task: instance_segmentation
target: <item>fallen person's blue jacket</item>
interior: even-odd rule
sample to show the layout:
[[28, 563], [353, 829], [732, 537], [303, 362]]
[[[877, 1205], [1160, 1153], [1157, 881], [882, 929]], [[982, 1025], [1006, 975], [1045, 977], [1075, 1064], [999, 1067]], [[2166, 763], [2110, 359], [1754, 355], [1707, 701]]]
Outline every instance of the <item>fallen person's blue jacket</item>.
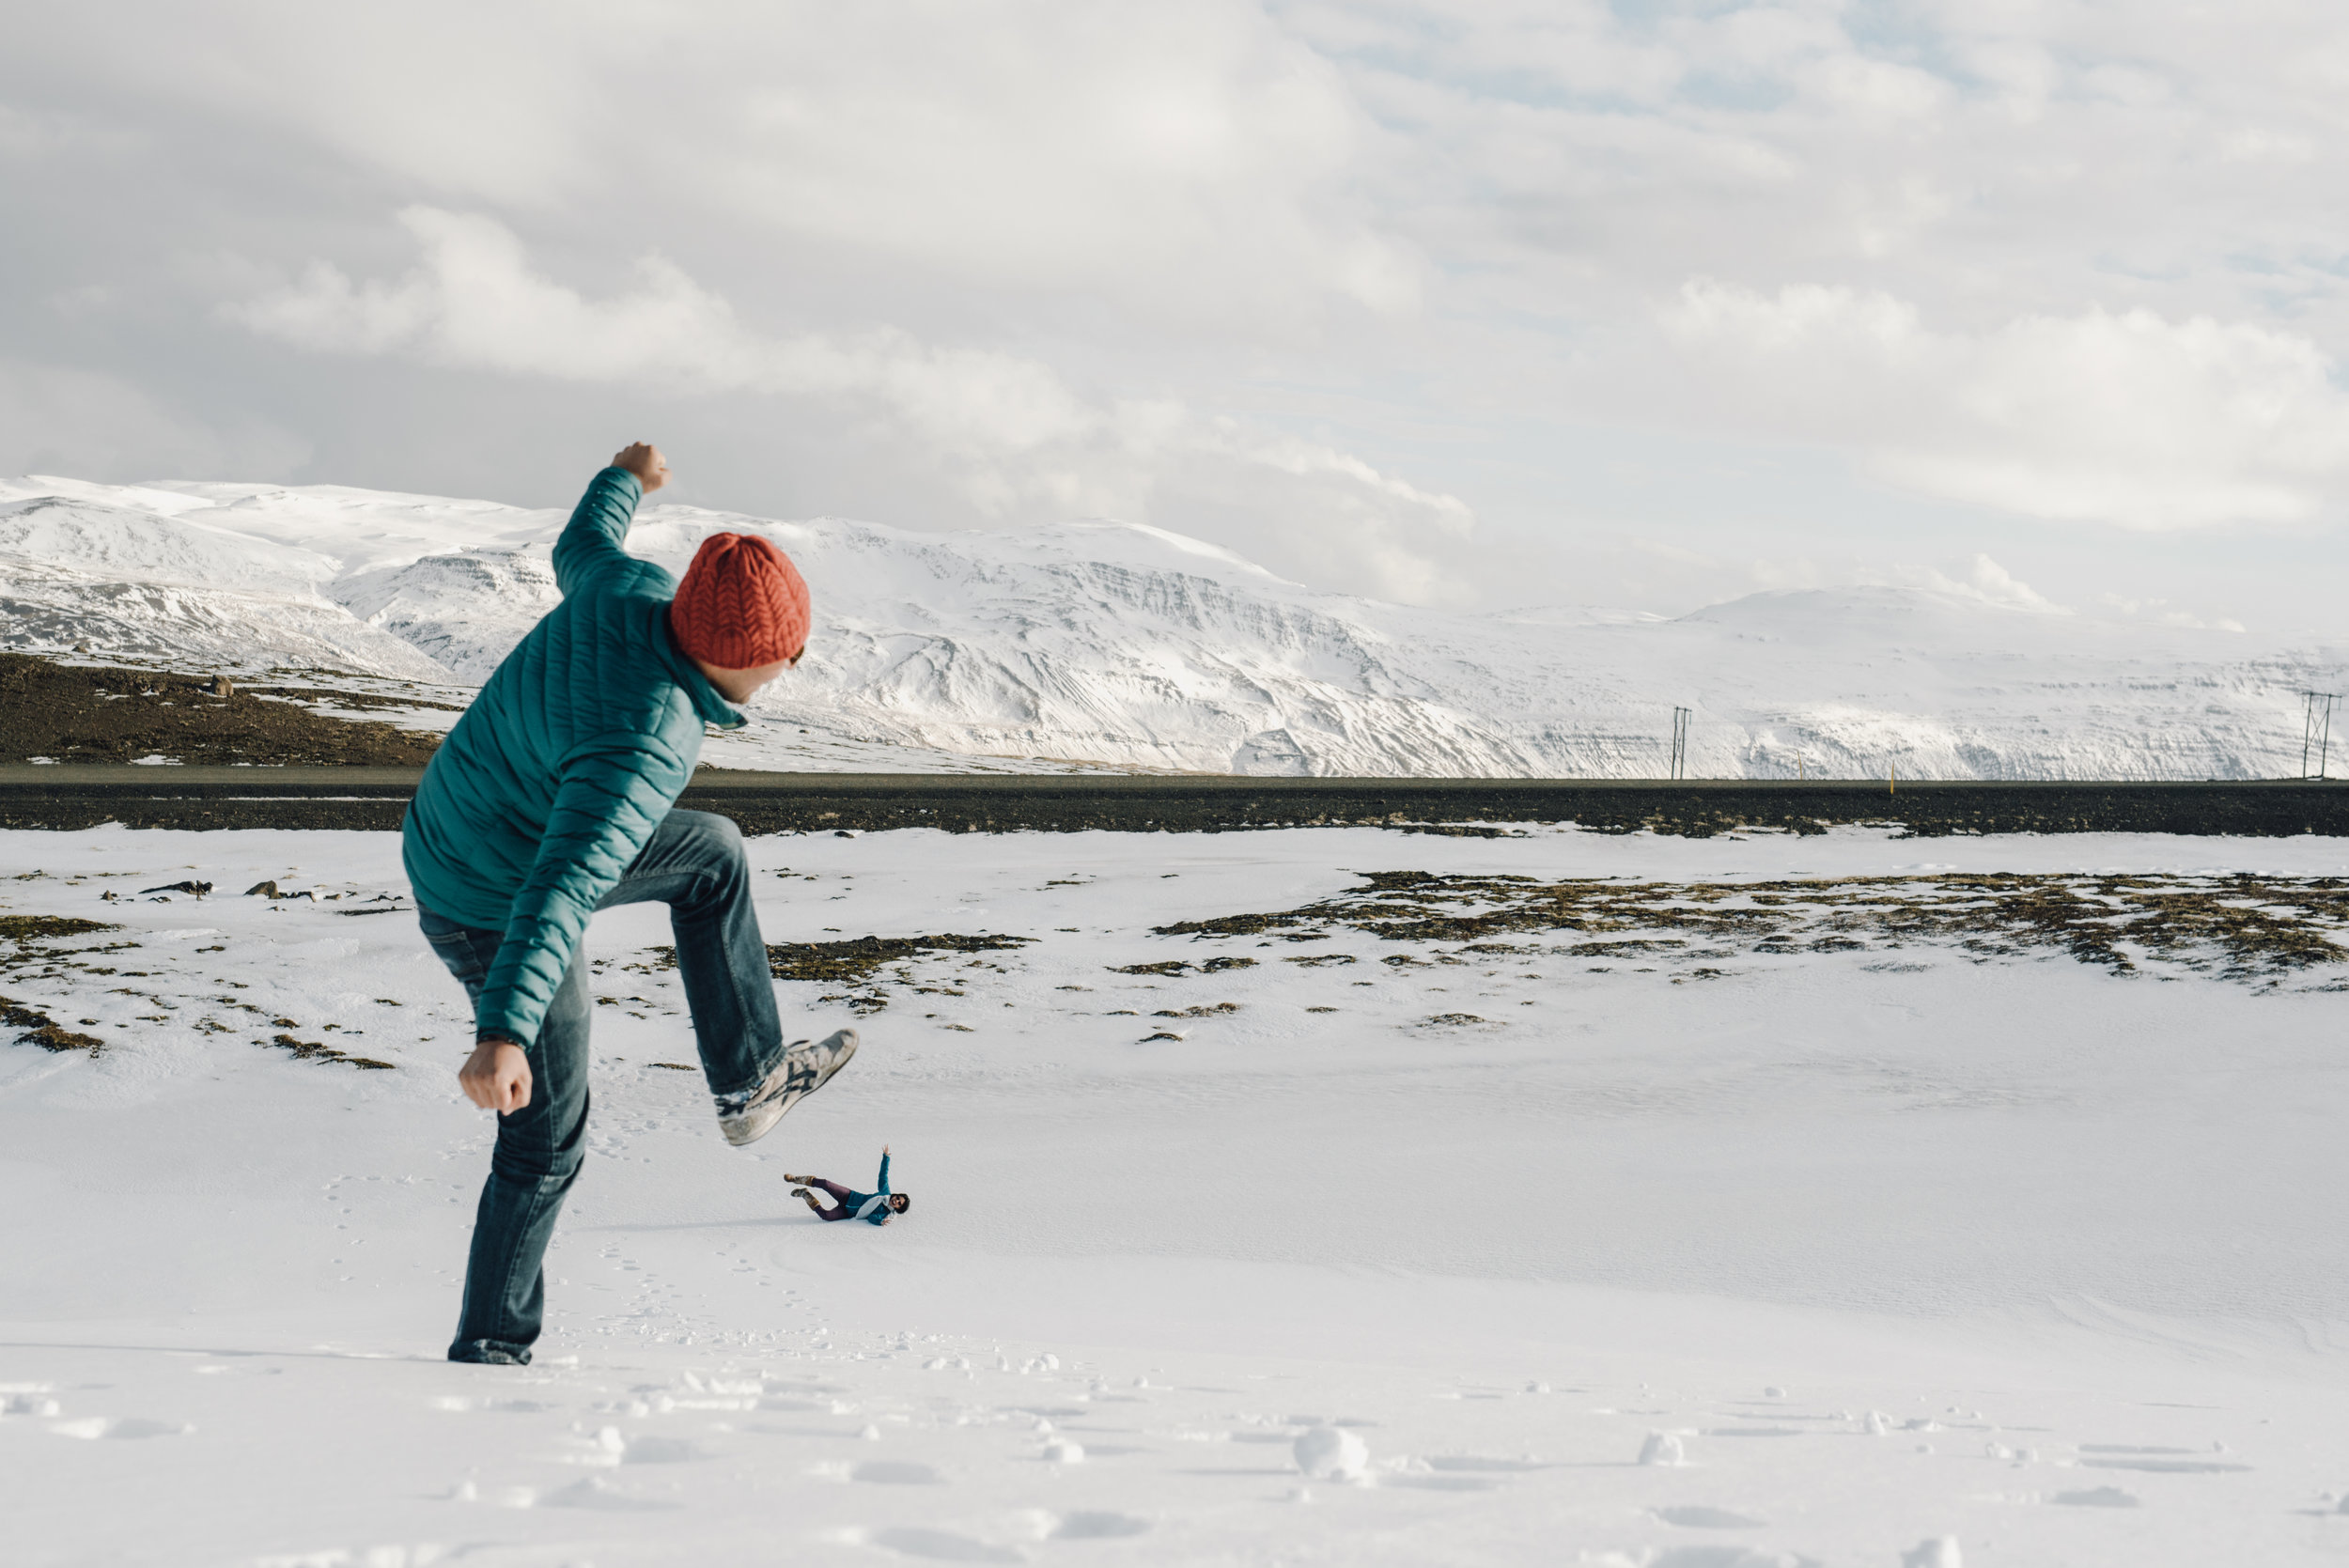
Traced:
[[870, 1194], [850, 1191], [832, 1212], [821, 1216], [828, 1219], [861, 1219], [876, 1226], [887, 1224], [895, 1216], [888, 1202], [891, 1192], [889, 1182], [890, 1156], [885, 1150], [880, 1160], [878, 1181], [878, 1192]]
[[620, 548], [643, 491], [634, 474], [614, 466], [594, 478], [552, 552], [562, 600], [503, 661], [435, 754], [405, 818], [402, 858], [418, 903], [444, 918], [503, 937], [476, 1006], [475, 1030], [532, 1045], [592, 913], [644, 846], [692, 775], [707, 723], [732, 728], [744, 722], [672, 640], [666, 612], [677, 585], [669, 573]]

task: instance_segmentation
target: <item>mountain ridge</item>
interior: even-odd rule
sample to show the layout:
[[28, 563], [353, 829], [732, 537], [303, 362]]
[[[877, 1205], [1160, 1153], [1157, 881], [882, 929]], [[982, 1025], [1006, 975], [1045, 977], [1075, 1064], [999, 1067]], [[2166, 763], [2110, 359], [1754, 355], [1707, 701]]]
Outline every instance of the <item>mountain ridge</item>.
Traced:
[[[1688, 771], [1709, 777], [2115, 778], [2256, 778], [2299, 771], [2300, 688], [2341, 689], [2344, 650], [2229, 632], [2132, 624], [1930, 587], [1769, 590], [1672, 618], [1570, 605], [1464, 613], [1351, 598], [1288, 582], [1228, 551], [1143, 525], [1094, 521], [934, 535], [839, 519], [778, 520], [668, 504], [640, 513], [629, 548], [677, 571], [710, 532], [760, 532], [791, 555], [814, 588], [817, 625], [807, 660], [754, 704], [754, 736], [710, 742], [713, 765], [784, 768], [1021, 762], [1259, 774], [1647, 778], [1667, 772], [1672, 708], [1694, 710]], [[0, 644], [23, 652], [96, 651], [248, 669], [289, 663], [444, 687], [476, 685], [557, 598], [547, 551], [566, 511], [356, 489], [164, 481], [129, 487], [34, 476], [0, 482]]]

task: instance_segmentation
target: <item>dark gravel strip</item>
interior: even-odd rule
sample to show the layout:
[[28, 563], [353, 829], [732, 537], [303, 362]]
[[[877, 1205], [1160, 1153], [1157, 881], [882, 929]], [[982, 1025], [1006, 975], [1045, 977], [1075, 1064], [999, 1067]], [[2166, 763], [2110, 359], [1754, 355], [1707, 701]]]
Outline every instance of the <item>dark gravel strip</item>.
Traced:
[[[2258, 837], [2317, 834], [2349, 837], [2349, 787], [2338, 783], [1917, 783], [1890, 795], [1881, 783], [1283, 779], [1203, 776], [743, 774], [704, 770], [680, 804], [729, 815], [750, 834], [931, 827], [952, 831], [1203, 831], [1297, 826], [1374, 825], [1423, 832], [1506, 833], [1520, 824], [1573, 822], [1594, 830], [1707, 836], [1742, 828], [1816, 831], [1839, 823], [1898, 823], [1914, 834], [2149, 832]], [[105, 768], [0, 767], [0, 827], [70, 830], [114, 821], [138, 828], [396, 830], [419, 772], [398, 768]]]

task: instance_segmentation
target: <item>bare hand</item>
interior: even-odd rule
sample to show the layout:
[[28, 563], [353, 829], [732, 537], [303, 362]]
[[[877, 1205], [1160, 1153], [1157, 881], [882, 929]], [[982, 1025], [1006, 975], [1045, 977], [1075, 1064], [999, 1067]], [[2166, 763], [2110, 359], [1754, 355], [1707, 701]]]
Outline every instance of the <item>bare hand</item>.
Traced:
[[481, 1040], [459, 1074], [460, 1086], [469, 1099], [478, 1107], [505, 1113], [526, 1108], [531, 1102], [533, 1079], [524, 1050], [512, 1041], [493, 1038]]
[[627, 470], [639, 478], [643, 492], [649, 493], [661, 488], [670, 476], [665, 458], [657, 447], [650, 443], [639, 442], [632, 443], [614, 455], [611, 465]]

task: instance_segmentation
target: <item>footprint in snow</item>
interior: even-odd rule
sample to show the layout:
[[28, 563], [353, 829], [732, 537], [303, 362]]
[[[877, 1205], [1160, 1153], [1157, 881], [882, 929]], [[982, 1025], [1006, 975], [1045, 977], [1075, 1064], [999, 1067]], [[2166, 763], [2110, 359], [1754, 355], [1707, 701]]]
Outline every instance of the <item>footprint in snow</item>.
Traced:
[[1745, 1529], [1764, 1527], [1766, 1521], [1707, 1506], [1689, 1505], [1660, 1508], [1654, 1511], [1656, 1517], [1668, 1524], [1682, 1528], [1709, 1529]]
[[1143, 1534], [1151, 1528], [1148, 1521], [1132, 1515], [1111, 1512], [1080, 1512], [1064, 1516], [1048, 1532], [1048, 1539], [1090, 1540], [1124, 1538]]
[[599, 1476], [590, 1476], [571, 1485], [545, 1494], [537, 1499], [537, 1506], [582, 1508], [621, 1512], [671, 1511], [679, 1505], [671, 1502], [637, 1497], [615, 1490]]
[[2250, 1466], [2224, 1461], [2167, 1456], [2191, 1454], [2192, 1450], [2128, 1447], [2120, 1445], [2080, 1445], [2082, 1467], [2125, 1469], [2150, 1473], [2237, 1473], [2251, 1470]]
[[1527, 1459], [1508, 1459], [1473, 1456], [1428, 1456], [1424, 1462], [1431, 1469], [1438, 1471], [1511, 1473], [1532, 1471], [1554, 1467], [1548, 1463]]
[[942, 1530], [920, 1528], [894, 1528], [862, 1535], [864, 1543], [904, 1555], [936, 1560], [1008, 1563], [1028, 1561], [1026, 1554], [1013, 1547], [1000, 1545]]
[[1699, 1545], [1670, 1549], [1649, 1560], [1645, 1568], [1821, 1568], [1816, 1560], [1788, 1554], [1767, 1553], [1734, 1545]]
[[854, 1465], [848, 1471], [849, 1479], [862, 1483], [881, 1484], [920, 1485], [941, 1484], [944, 1477], [929, 1465], [894, 1461], [868, 1461]]
[[1478, 1476], [1452, 1474], [1389, 1474], [1379, 1479], [1378, 1484], [1391, 1487], [1400, 1486], [1427, 1490], [1456, 1492], [1477, 1492], [1494, 1490], [1500, 1485], [1497, 1482]]
[[662, 1463], [680, 1463], [699, 1460], [708, 1456], [693, 1443], [685, 1439], [648, 1435], [628, 1439], [621, 1455], [622, 1462], [628, 1464]]

